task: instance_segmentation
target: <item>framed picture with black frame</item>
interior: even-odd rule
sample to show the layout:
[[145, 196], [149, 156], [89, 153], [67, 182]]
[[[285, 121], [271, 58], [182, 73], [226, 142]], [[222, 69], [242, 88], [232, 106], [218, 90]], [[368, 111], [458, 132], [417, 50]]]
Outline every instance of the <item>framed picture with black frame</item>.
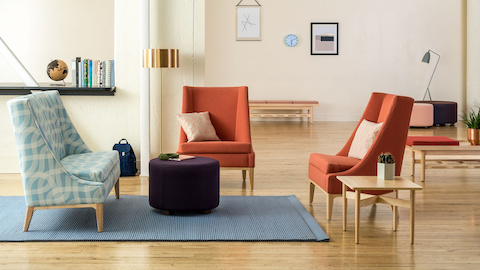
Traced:
[[338, 55], [338, 23], [320, 23], [316, 22], [311, 24], [311, 55]]

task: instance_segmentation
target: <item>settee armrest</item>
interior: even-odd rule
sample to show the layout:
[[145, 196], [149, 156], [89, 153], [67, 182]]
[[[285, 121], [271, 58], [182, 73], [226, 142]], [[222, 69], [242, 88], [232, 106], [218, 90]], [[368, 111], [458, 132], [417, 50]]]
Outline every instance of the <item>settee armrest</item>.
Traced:
[[245, 85], [244, 87], [239, 87], [238, 94], [237, 109], [236, 118], [235, 141], [240, 142], [244, 142], [251, 143], [250, 117], [249, 112], [248, 89]]

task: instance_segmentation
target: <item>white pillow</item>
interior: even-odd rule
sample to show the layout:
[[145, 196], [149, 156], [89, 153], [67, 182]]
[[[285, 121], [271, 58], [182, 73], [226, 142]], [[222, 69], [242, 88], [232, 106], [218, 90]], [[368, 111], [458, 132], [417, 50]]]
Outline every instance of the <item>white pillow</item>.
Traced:
[[201, 112], [199, 113], [188, 113], [178, 114], [177, 117], [183, 129], [187, 136], [188, 142], [201, 141], [218, 141], [220, 140], [216, 134], [216, 132], [212, 124], [209, 116], [209, 112]]
[[377, 123], [368, 121], [364, 119], [359, 126], [356, 132], [349, 151], [348, 156], [353, 158], [362, 159], [368, 151], [373, 143], [373, 142], [381, 128], [384, 123]]

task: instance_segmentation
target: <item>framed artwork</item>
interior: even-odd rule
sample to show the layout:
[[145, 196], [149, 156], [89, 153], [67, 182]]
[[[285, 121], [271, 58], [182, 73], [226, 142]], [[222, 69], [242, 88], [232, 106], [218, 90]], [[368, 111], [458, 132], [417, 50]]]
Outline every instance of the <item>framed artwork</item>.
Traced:
[[338, 23], [311, 23], [311, 55], [338, 55]]
[[237, 21], [236, 40], [261, 40], [260, 21], [261, 6], [237, 6]]

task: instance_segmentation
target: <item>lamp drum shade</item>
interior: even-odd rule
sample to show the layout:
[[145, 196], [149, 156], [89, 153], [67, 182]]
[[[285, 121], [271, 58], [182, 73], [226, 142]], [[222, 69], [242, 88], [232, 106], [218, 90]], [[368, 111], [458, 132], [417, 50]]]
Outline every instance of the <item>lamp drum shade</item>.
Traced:
[[143, 68], [179, 68], [179, 49], [143, 49]]

